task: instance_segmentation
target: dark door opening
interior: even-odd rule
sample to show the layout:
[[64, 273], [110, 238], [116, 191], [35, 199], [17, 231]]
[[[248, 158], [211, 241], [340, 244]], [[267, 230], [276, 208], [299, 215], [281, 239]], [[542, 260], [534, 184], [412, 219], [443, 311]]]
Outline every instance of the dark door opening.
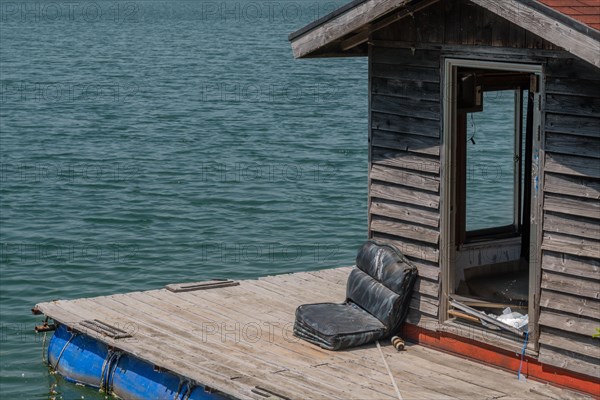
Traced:
[[455, 258], [450, 265], [453, 285], [449, 288], [449, 315], [463, 321], [473, 321], [477, 316], [470, 308], [494, 317], [510, 312], [522, 315], [521, 323], [513, 333], [520, 334], [528, 329], [528, 315], [530, 295], [530, 258], [532, 170], [532, 149], [534, 137], [534, 95], [538, 90], [538, 77], [535, 73], [477, 68], [455, 67], [453, 77], [455, 81], [454, 92], [455, 97], [454, 122], [455, 147], [453, 177], [453, 202], [455, 210], [450, 221], [454, 236]]

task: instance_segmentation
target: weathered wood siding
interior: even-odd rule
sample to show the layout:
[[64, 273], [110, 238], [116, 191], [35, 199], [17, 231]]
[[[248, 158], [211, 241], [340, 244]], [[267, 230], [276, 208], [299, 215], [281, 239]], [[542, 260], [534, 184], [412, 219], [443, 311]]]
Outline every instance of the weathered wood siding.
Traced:
[[[416, 46], [426, 44], [461, 45], [478, 46], [492, 46], [506, 48], [533, 49], [558, 49], [553, 44], [467, 0], [454, 0], [452, 1], [440, 1], [415, 14], [374, 33], [373, 39], [382, 40], [401, 41], [407, 43], [412, 43]], [[470, 52], [475, 51], [470, 47]]]
[[399, 246], [419, 267], [420, 277], [411, 304], [408, 322], [428, 328], [437, 327], [440, 292], [440, 161], [443, 113], [442, 109], [441, 64], [444, 57], [455, 57], [543, 64], [545, 68], [545, 95], [542, 103], [544, 124], [540, 133], [544, 139], [545, 171], [542, 190], [544, 191], [540, 313], [540, 361], [598, 378], [600, 358], [599, 340], [590, 338], [595, 328], [600, 327], [600, 159], [600, 77], [599, 70], [559, 49], [552, 44], [465, 0], [440, 2], [373, 34], [370, 52], [370, 124], [369, 237], [389, 240]]
[[[530, 62], [542, 62], [546, 60], [540, 53], [557, 50], [554, 45], [466, 0], [436, 3], [373, 34], [370, 56], [370, 144], [369, 231], [370, 237], [389, 240], [401, 248], [409, 258], [417, 264], [420, 274], [408, 317], [409, 322], [428, 328], [437, 328], [440, 288], [439, 249], [440, 221], [440, 162], [442, 118], [442, 60], [445, 56]], [[511, 52], [510, 48], [533, 49], [527, 53]], [[475, 54], [471, 45], [481, 46]]]
[[545, 128], [544, 214], [541, 268], [540, 326], [541, 330], [539, 358], [542, 362], [600, 378], [600, 340], [591, 337], [600, 326], [600, 70], [582, 61], [575, 59], [558, 60], [548, 60], [546, 65]]
[[371, 97], [370, 102], [370, 201], [369, 229], [371, 237], [389, 240], [398, 246], [420, 269], [414, 297], [410, 303], [411, 311], [409, 318], [420, 320], [421, 315], [437, 319], [439, 300], [439, 286], [440, 162], [440, 51], [432, 50], [413, 52], [409, 49], [374, 47], [370, 60]]

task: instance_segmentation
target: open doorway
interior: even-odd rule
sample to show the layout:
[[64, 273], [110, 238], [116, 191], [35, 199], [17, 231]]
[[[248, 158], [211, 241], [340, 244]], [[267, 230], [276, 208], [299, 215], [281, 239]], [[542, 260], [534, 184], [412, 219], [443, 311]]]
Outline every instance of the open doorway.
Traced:
[[458, 60], [446, 60], [445, 140], [444, 167], [445, 172], [442, 217], [443, 223], [442, 248], [444, 255], [442, 262], [444, 299], [441, 316], [444, 321], [450, 319], [462, 323], [474, 324], [511, 335], [522, 336], [527, 332], [535, 331], [535, 316], [537, 312], [534, 299], [537, 292], [539, 250], [537, 236], [538, 207], [537, 188], [539, 184], [538, 174], [539, 124], [539, 90], [541, 71], [537, 66]]

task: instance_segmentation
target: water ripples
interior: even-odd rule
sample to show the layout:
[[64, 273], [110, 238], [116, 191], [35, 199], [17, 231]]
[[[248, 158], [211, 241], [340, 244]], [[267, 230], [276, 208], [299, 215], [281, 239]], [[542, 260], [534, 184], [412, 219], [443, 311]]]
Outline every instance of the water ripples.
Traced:
[[[223, 277], [237, 279], [253, 278], [263, 275], [348, 265], [366, 234], [367, 112], [367, 64], [365, 59], [294, 61], [286, 35], [313, 18], [264, 18], [250, 21], [212, 20], [201, 17], [201, 1], [140, 2], [136, 22], [105, 20], [89, 23], [80, 19], [50, 22], [9, 18], [0, 25], [1, 42], [0, 173], [1, 298], [0, 389], [2, 397], [27, 399], [72, 398], [104, 399], [98, 392], [68, 384], [48, 372], [40, 357], [40, 338], [31, 331], [36, 320], [28, 312], [35, 303], [60, 298], [75, 298], [162, 287], [166, 283]], [[114, 7], [114, 2], [99, 0], [99, 7]]]

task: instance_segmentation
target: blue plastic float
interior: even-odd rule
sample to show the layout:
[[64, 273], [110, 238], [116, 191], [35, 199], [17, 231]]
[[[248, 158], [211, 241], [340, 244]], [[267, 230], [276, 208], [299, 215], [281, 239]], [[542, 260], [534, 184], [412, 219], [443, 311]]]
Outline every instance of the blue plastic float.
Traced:
[[195, 400], [208, 399], [215, 400], [226, 399], [221, 395], [206, 391], [204, 386], [195, 385], [168, 371], [158, 370], [151, 364], [125, 353], [111, 351], [107, 345], [82, 333], [70, 332], [66, 325], [61, 325], [56, 329], [48, 347], [48, 361], [50, 366], [68, 381], [103, 390], [126, 400], [150, 399], [161, 400]]

